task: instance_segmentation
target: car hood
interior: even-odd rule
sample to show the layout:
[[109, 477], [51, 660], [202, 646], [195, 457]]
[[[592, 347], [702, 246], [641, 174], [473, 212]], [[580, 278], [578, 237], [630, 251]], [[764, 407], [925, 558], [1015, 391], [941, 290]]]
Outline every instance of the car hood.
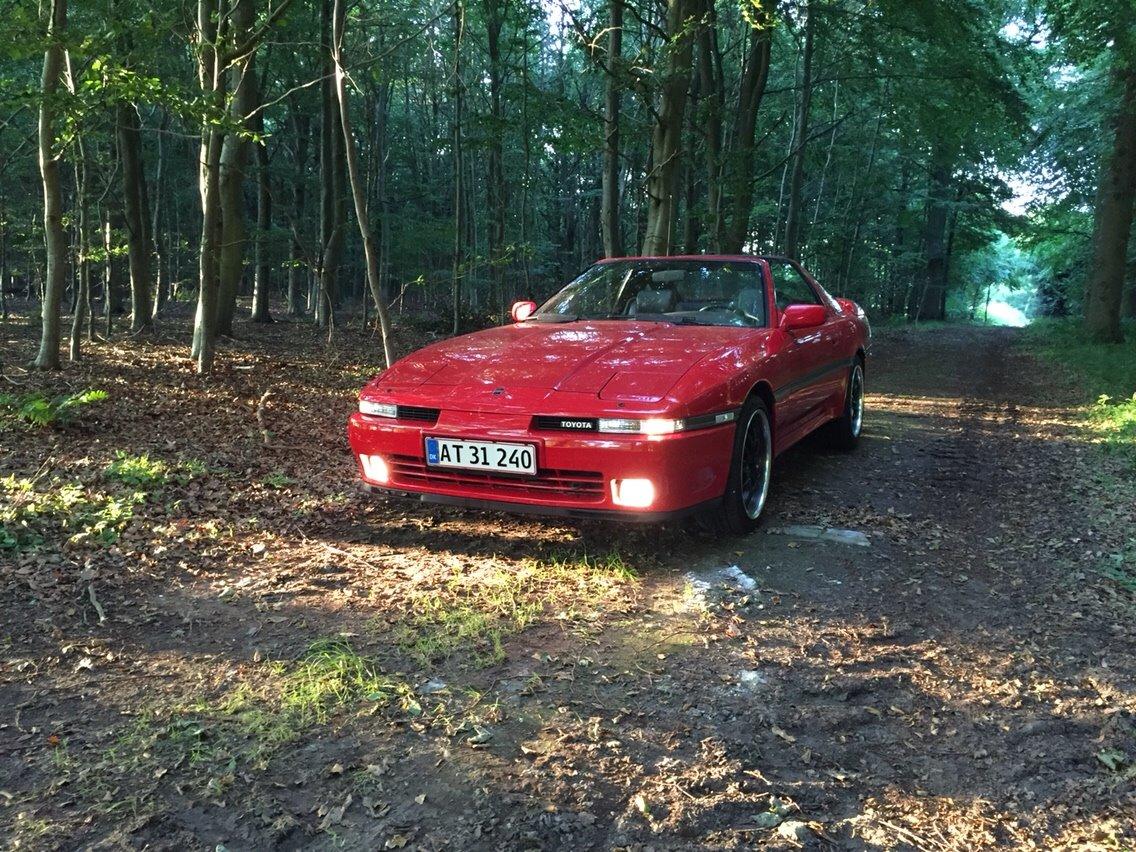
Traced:
[[617, 401], [650, 402], [660, 401], [685, 372], [705, 357], [736, 344], [740, 337], [753, 329], [715, 326], [678, 326], [670, 324], [628, 321], [600, 321], [564, 323], [529, 323], [496, 328], [435, 343], [403, 359], [375, 380], [370, 389], [379, 392], [416, 388], [415, 398], [449, 398], [478, 404], [482, 395], [492, 395], [504, 404], [513, 394], [531, 398], [535, 391], [586, 394]]

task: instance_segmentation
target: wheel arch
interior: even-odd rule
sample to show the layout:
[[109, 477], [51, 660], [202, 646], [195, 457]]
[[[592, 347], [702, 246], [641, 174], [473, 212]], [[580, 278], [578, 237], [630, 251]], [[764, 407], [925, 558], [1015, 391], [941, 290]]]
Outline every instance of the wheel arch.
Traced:
[[753, 386], [747, 395], [746, 401], [754, 397], [761, 399], [765, 404], [770, 416], [770, 429], [776, 435], [777, 415], [775, 401], [775, 396], [771, 386], [767, 380], [761, 379]]

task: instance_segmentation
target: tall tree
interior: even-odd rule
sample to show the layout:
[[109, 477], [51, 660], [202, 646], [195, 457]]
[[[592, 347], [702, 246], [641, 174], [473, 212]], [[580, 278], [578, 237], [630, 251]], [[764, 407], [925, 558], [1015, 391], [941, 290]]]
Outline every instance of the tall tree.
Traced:
[[623, 87], [621, 79], [622, 67], [624, 0], [609, 0], [610, 15], [605, 66], [606, 73], [604, 102], [603, 149], [601, 188], [601, 229], [605, 257], [616, 257], [625, 254], [620, 213], [620, 136], [621, 106]]
[[1101, 342], [1117, 342], [1124, 339], [1120, 321], [1128, 247], [1133, 220], [1134, 200], [1136, 196], [1136, 66], [1114, 68], [1115, 82], [1123, 94], [1112, 118], [1111, 148], [1101, 171], [1096, 202], [1093, 245], [1093, 261], [1086, 294], [1085, 325], [1090, 337]]
[[463, 0], [454, 0], [452, 17], [453, 21], [453, 117], [451, 133], [453, 180], [453, 251], [451, 285], [452, 307], [452, 334], [458, 334], [461, 326], [461, 306], [463, 295], [463, 280], [465, 273], [465, 260], [466, 198], [464, 190], [464, 173], [463, 129], [465, 85], [463, 75], [462, 53], [465, 23], [465, 8]]
[[506, 233], [506, 206], [508, 202], [507, 184], [504, 172], [504, 138], [505, 118], [502, 94], [504, 82], [504, 71], [501, 48], [501, 36], [507, 10], [507, 0], [483, 0], [483, 11], [486, 22], [488, 56], [490, 123], [486, 178], [489, 213], [488, 242], [488, 257], [490, 276], [490, 306], [495, 313], [500, 314], [503, 300]]
[[683, 120], [687, 99], [692, 56], [694, 0], [666, 0], [666, 47], [663, 58], [660, 103], [651, 138], [651, 167], [647, 176], [647, 221], [643, 244], [643, 255], [670, 254], [672, 234], [677, 210], [678, 179], [681, 173]]
[[366, 198], [366, 191], [351, 121], [346, 82], [347, 76], [342, 54], [342, 48], [346, 10], [344, 0], [334, 0], [334, 28], [332, 46], [335, 71], [335, 83], [349, 179], [357, 221], [364, 248], [367, 278], [378, 318], [384, 354], [385, 366], [389, 368], [395, 359], [388, 311], [381, 285], [379, 257], [379, 250], [371, 230]]
[[725, 201], [718, 201], [717, 229], [719, 248], [728, 253], [741, 253], [748, 236], [754, 189], [755, 132], [759, 110], [765, 93], [771, 64], [773, 17], [764, 3], [753, 7], [744, 18], [748, 28], [748, 45], [738, 92], [734, 126], [727, 163], [728, 169], [724, 180], [730, 201], [731, 210], [728, 222], [723, 217], [721, 208]]
[[144, 170], [140, 129], [135, 104], [121, 100], [116, 106], [116, 132], [121, 168], [129, 266], [131, 301], [131, 331], [137, 333], [152, 323], [151, 281], [151, 260], [152, 254], [149, 203]]
[[38, 132], [39, 160], [43, 197], [43, 218], [46, 248], [46, 276], [41, 311], [41, 336], [39, 350], [33, 366], [41, 370], [58, 370], [60, 366], [60, 309], [62, 294], [69, 277], [67, 236], [63, 221], [63, 195], [61, 187], [59, 153], [56, 149], [56, 96], [60, 89], [64, 70], [65, 49], [63, 41], [67, 26], [67, 0], [51, 0], [46, 34], [47, 40], [42, 71]]
[[249, 43], [256, 15], [255, 0], [232, 0], [228, 23], [234, 48], [230, 66], [232, 96], [229, 105], [230, 127], [225, 135], [219, 159], [219, 187], [221, 211], [221, 239], [219, 265], [218, 315], [216, 333], [225, 336], [232, 336], [236, 303], [244, 273], [248, 230], [245, 218], [244, 190], [249, 150], [248, 119], [256, 107], [258, 89], [255, 68], [255, 45], [238, 54], [237, 48]]
[[812, 69], [814, 46], [815, 14], [810, 0], [803, 7], [804, 39], [801, 56], [801, 89], [796, 111], [789, 164], [789, 184], [782, 252], [789, 257], [798, 257], [800, 252], [802, 210], [806, 152], [813, 87]]

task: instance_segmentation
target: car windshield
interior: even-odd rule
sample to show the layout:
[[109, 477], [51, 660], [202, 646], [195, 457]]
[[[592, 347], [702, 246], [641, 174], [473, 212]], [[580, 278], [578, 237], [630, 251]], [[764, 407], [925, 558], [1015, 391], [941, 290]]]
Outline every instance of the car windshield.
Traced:
[[765, 325], [765, 296], [760, 267], [756, 262], [708, 260], [673, 260], [657, 259], [612, 261], [594, 265], [541, 306], [530, 320], [540, 322], [567, 322], [579, 320], [633, 319], [689, 324], [758, 327]]

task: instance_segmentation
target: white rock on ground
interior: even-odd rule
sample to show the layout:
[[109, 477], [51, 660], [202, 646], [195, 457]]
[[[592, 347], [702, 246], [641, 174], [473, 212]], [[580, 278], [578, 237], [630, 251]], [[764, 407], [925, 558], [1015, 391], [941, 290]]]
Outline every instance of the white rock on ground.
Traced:
[[870, 547], [870, 541], [867, 535], [861, 532], [854, 530], [805, 525], [791, 525], [780, 528], [770, 529], [769, 534], [782, 535], [797, 538], [866, 547]]

